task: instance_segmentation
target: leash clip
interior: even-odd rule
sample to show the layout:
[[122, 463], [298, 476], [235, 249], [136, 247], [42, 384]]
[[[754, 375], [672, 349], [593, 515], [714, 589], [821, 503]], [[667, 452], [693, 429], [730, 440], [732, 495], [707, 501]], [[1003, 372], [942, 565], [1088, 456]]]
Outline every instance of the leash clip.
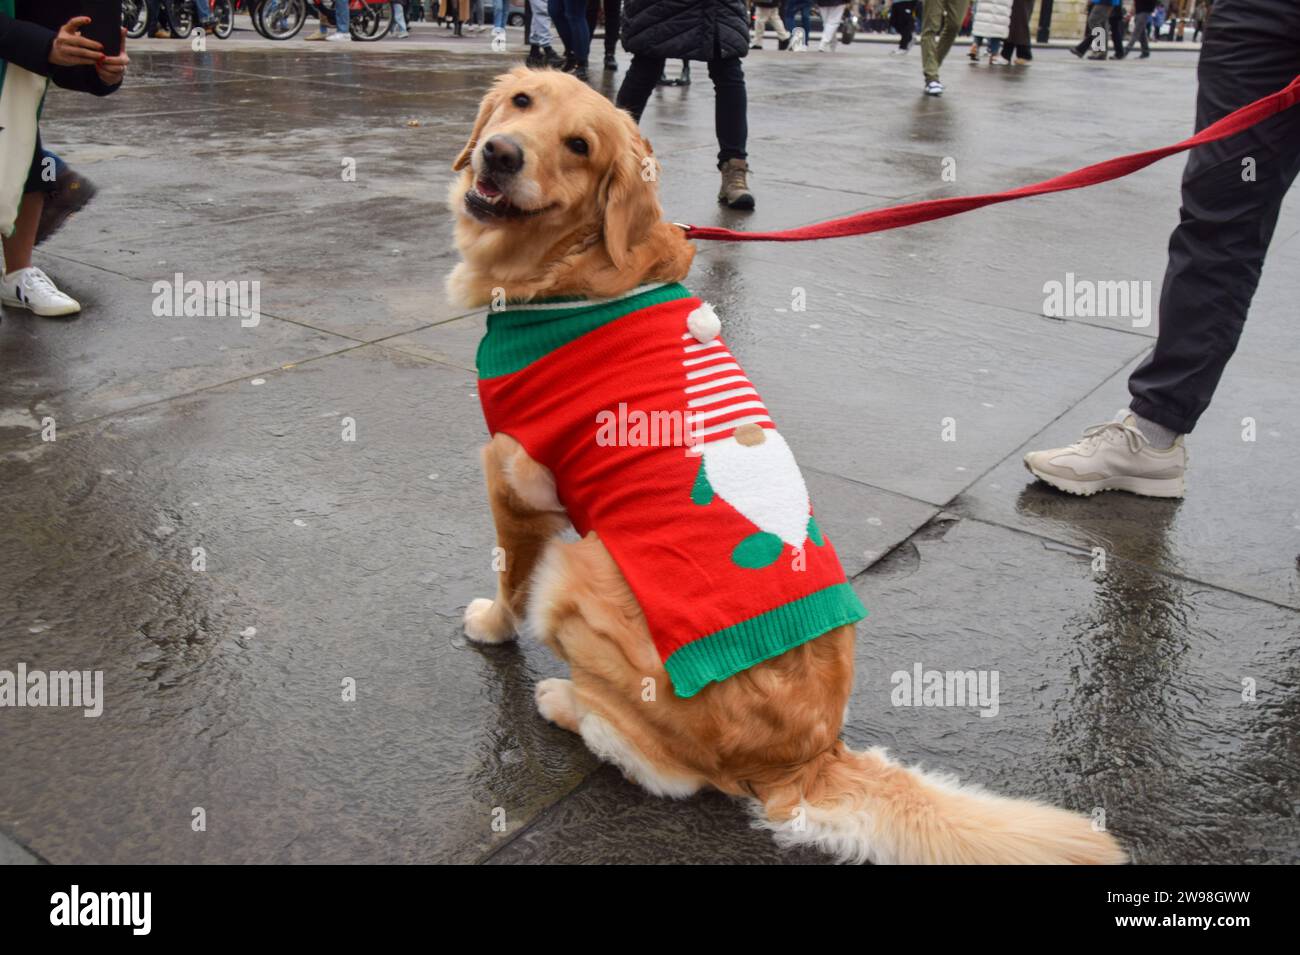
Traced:
[[695, 228], [694, 226], [680, 222], [672, 222], [671, 224], [681, 229], [688, 234]]

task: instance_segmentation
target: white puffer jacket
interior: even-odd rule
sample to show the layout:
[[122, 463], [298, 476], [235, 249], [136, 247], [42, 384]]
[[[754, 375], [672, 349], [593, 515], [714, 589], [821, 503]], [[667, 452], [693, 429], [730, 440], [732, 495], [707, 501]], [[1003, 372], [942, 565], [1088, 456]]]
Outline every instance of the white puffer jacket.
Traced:
[[1011, 0], [978, 0], [972, 26], [972, 36], [979, 37], [1005, 39], [1009, 34], [1009, 24], [1012, 5]]

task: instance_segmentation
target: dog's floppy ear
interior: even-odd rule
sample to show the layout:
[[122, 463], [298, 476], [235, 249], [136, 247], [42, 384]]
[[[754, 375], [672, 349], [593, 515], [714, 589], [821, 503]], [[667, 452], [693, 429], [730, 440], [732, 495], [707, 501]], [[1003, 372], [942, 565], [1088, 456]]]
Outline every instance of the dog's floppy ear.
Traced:
[[478, 114], [468, 140], [463, 149], [453, 163], [452, 170], [457, 172], [462, 170], [470, 163], [472, 155], [488, 119], [500, 103], [504, 94], [502, 81], [503, 77], [490, 89], [481, 102]]
[[621, 113], [625, 134], [617, 148], [618, 152], [602, 186], [603, 222], [603, 236], [606, 250], [615, 267], [622, 269], [629, 262], [633, 250], [663, 217], [657, 194], [658, 164], [649, 143], [642, 137], [630, 115]]

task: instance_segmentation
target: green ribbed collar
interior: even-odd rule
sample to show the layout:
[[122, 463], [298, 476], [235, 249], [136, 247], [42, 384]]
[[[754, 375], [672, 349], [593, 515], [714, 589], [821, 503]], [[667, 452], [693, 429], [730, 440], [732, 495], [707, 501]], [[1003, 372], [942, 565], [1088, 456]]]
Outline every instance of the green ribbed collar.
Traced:
[[487, 330], [478, 347], [477, 366], [480, 379], [494, 378], [516, 372], [560, 347], [589, 332], [637, 310], [662, 303], [690, 297], [689, 291], [678, 282], [641, 286], [620, 297], [596, 300], [579, 297], [563, 297], [524, 303], [508, 303], [503, 311], [487, 313]]

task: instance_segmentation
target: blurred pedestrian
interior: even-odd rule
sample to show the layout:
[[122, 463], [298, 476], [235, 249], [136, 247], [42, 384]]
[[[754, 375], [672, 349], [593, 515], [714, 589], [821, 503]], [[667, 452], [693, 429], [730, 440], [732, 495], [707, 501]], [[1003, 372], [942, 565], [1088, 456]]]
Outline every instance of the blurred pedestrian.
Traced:
[[541, 0], [539, 6], [533, 8], [531, 0], [525, 0], [525, 28], [530, 46], [530, 51], [525, 64], [532, 68], [559, 68], [563, 66], [564, 61], [553, 48], [552, 22], [546, 10], [545, 0]]
[[782, 49], [789, 43], [790, 33], [786, 27], [780, 11], [780, 5], [778, 0], [755, 0], [754, 6], [755, 12], [754, 30], [751, 48], [759, 50], [763, 49], [764, 34], [769, 24], [776, 32], [778, 41]]
[[820, 52], [833, 52], [838, 42], [838, 35], [847, 3], [829, 4], [819, 3], [818, 6], [823, 24], [820, 42], [818, 48]]
[[1007, 39], [1002, 46], [1002, 56], [1005, 63], [1025, 66], [1030, 65], [1033, 59], [1030, 26], [1034, 4], [1034, 0], [1012, 0]]
[[308, 41], [339, 41], [351, 39], [350, 32], [349, 9], [347, 0], [336, 0], [333, 9], [333, 15], [336, 29], [332, 34], [329, 29], [329, 23], [325, 15], [321, 15], [319, 20], [317, 33], [303, 38]]
[[1090, 3], [1084, 35], [1079, 44], [1071, 48], [1071, 52], [1079, 59], [1087, 55], [1092, 59], [1106, 59], [1106, 51], [1108, 23], [1111, 7], [1111, 0], [1094, 0]]
[[590, 35], [594, 37], [599, 16], [603, 7], [604, 19], [604, 55], [603, 66], [606, 71], [617, 71], [618, 66], [615, 54], [620, 30], [621, 10], [622, 0], [587, 0], [587, 21]]
[[1003, 43], [1008, 35], [1011, 12], [1011, 0], [977, 0], [972, 21], [972, 43], [969, 53], [970, 60], [979, 62], [981, 42], [985, 44], [988, 52], [990, 65], [995, 64]]
[[1115, 59], [1123, 59], [1126, 54], [1125, 47], [1126, 13], [1123, 4], [1123, 0], [1111, 0], [1112, 5], [1109, 17], [1109, 24], [1114, 51], [1113, 55]]
[[715, 131], [719, 146], [717, 165], [722, 179], [717, 201], [734, 209], [754, 209], [754, 198], [747, 184], [747, 93], [741, 59], [749, 52], [749, 18], [745, 0], [626, 0], [623, 16], [623, 46], [634, 56], [615, 101], [619, 107], [628, 110], [638, 122], [669, 58], [705, 60], [715, 91]]
[[813, 0], [786, 0], [784, 17], [787, 30], [791, 32], [791, 41], [788, 45], [789, 50], [800, 51], [806, 50], [811, 36]]
[[1126, 53], [1131, 53], [1135, 44], [1140, 41], [1141, 47], [1140, 58], [1148, 58], [1150, 54], [1148, 35], [1150, 27], [1150, 20], [1156, 5], [1155, 0], [1134, 0], [1133, 33], [1128, 43]]
[[586, 0], [548, 0], [548, 13], [565, 46], [565, 61], [561, 69], [584, 81], [588, 80], [588, 62], [591, 37], [586, 15]]
[[898, 47], [892, 51], [893, 55], [902, 55], [909, 52], [914, 34], [915, 26], [915, 9], [917, 0], [895, 0], [890, 9], [890, 26], [898, 32], [900, 39]]
[[923, 93], [933, 96], [943, 95], [944, 88], [940, 80], [940, 69], [962, 26], [969, 4], [969, 0], [925, 0], [923, 8], [923, 26], [921, 42], [924, 80]]
[[41, 316], [60, 316], [79, 313], [81, 304], [60, 290], [43, 270], [32, 264], [33, 248], [87, 202], [95, 190], [43, 147], [38, 124], [48, 79], [63, 88], [105, 97], [119, 89], [129, 63], [124, 29], [120, 54], [107, 58], [100, 43], [79, 33], [92, 20], [88, 17], [73, 17], [57, 31], [13, 17], [11, 3], [2, 3], [0, 15], [0, 153], [0, 232], [4, 263], [0, 279], [0, 304], [28, 309]]

